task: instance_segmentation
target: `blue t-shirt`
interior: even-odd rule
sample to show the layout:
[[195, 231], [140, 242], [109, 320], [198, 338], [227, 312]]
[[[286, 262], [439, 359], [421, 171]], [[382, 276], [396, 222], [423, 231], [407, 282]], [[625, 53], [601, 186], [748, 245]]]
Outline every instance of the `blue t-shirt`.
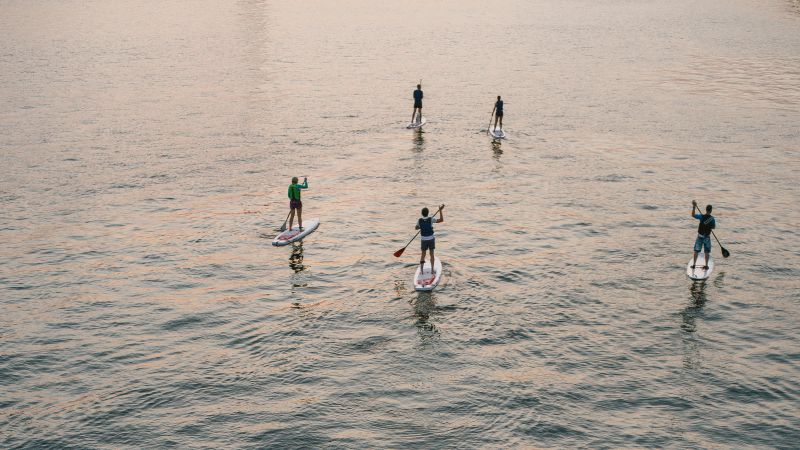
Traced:
[[495, 105], [497, 113], [500, 114], [504, 113], [503, 112], [503, 102], [502, 100], [498, 100]]
[[413, 97], [416, 103], [417, 102], [421, 102], [421, 101], [423, 98], [423, 91], [419, 89], [418, 89], [413, 92]]

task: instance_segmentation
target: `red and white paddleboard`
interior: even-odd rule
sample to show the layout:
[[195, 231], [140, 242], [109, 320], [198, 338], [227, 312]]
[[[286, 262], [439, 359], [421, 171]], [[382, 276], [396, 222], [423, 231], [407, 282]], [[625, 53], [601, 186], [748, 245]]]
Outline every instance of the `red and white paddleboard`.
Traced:
[[303, 228], [302, 232], [297, 224], [291, 229], [285, 231], [277, 235], [272, 242], [272, 245], [277, 246], [284, 246], [294, 242], [299, 241], [316, 230], [320, 224], [320, 220], [317, 218], [307, 219], [303, 221]]
[[434, 266], [435, 272], [431, 274], [431, 266], [429, 258], [425, 263], [424, 269], [420, 271], [420, 267], [418, 264], [414, 278], [414, 286], [416, 291], [431, 291], [437, 287], [442, 277], [442, 264], [441, 259], [437, 254]]

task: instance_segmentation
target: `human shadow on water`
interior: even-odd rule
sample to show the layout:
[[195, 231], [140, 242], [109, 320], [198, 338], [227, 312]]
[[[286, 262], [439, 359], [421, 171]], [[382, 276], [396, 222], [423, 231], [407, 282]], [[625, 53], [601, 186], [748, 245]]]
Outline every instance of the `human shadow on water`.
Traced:
[[303, 263], [303, 246], [302, 242], [297, 242], [292, 244], [292, 250], [289, 259], [289, 266], [295, 273], [299, 273], [305, 270], [307, 268]]

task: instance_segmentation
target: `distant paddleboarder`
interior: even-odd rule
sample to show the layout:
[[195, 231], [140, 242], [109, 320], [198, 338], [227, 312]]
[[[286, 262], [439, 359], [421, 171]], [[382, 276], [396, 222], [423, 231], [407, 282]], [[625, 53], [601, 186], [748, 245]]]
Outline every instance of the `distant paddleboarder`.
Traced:
[[498, 95], [494, 106], [493, 113], [495, 116], [494, 130], [498, 129], [498, 120], [501, 131], [503, 127], [503, 109], [504, 103], [500, 96]]
[[[417, 89], [413, 92], [414, 106], [414, 110], [413, 110], [411, 123], [418, 122], [422, 120], [422, 115], [421, 111], [422, 107], [423, 92], [421, 89], [421, 84], [417, 84]], [[415, 121], [417, 114], [419, 112], [419, 121]]]
[[[703, 269], [708, 269], [711, 246], [711, 241], [710, 236], [715, 226], [715, 218], [711, 215], [712, 207], [710, 204], [706, 206], [706, 214], [700, 214], [700, 210], [695, 200], [692, 201], [693, 208], [691, 213], [692, 217], [700, 221], [698, 228], [698, 234], [694, 246], [694, 251], [693, 262], [690, 268], [695, 269], [699, 253], [703, 248], [705, 255], [705, 262]], [[694, 212], [697, 208], [697, 213]]]
[[302, 222], [302, 213], [301, 190], [308, 188], [307, 178], [304, 177], [304, 182], [302, 185], [298, 183], [298, 178], [293, 176], [292, 183], [288, 189], [288, 196], [290, 200], [289, 229], [291, 231], [295, 213], [297, 212], [299, 230], [303, 231]]
[[421, 240], [421, 249], [420, 270], [423, 271], [425, 262], [425, 255], [426, 251], [430, 251], [431, 265], [431, 274], [435, 273], [434, 262], [435, 239], [433, 225], [435, 223], [440, 223], [444, 221], [443, 212], [445, 205], [441, 205], [439, 211], [440, 219], [435, 219], [429, 215], [429, 211], [427, 207], [424, 207], [421, 211], [422, 217], [418, 219], [415, 229], [420, 230]]

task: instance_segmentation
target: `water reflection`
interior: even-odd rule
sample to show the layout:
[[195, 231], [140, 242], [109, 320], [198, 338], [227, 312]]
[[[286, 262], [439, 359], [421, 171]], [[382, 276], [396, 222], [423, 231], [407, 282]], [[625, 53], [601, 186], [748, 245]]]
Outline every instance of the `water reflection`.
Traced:
[[502, 148], [501, 141], [494, 138], [491, 142], [493, 154], [494, 154], [493, 158], [499, 161], [501, 156], [503, 153]]
[[435, 296], [429, 292], [419, 292], [415, 302], [412, 300], [414, 308], [414, 314], [417, 320], [415, 325], [422, 344], [427, 344], [431, 343], [438, 338], [439, 332], [435, 324], [431, 321], [431, 317], [435, 315], [436, 309]]
[[691, 284], [689, 290], [689, 304], [681, 312], [682, 319], [681, 328], [685, 333], [682, 333], [683, 359], [683, 366], [688, 369], [697, 370], [701, 368], [704, 360], [701, 355], [701, 350], [704, 344], [697, 333], [697, 319], [701, 317], [704, 313], [703, 308], [707, 300], [705, 291], [706, 287], [706, 281], [699, 281]]
[[698, 281], [700, 282], [695, 282], [690, 285], [690, 304], [683, 309], [682, 314], [683, 323], [681, 327], [684, 331], [691, 332], [696, 332], [696, 318], [702, 316], [703, 312], [703, 308], [707, 300], [705, 291], [706, 287], [706, 281]]
[[421, 127], [413, 130], [413, 136], [414, 152], [422, 152], [424, 149], [425, 140], [424, 137], [424, 133]]
[[289, 267], [296, 273], [304, 271], [306, 267], [303, 263], [303, 246], [302, 242], [297, 242], [292, 244], [292, 251], [289, 258]]

